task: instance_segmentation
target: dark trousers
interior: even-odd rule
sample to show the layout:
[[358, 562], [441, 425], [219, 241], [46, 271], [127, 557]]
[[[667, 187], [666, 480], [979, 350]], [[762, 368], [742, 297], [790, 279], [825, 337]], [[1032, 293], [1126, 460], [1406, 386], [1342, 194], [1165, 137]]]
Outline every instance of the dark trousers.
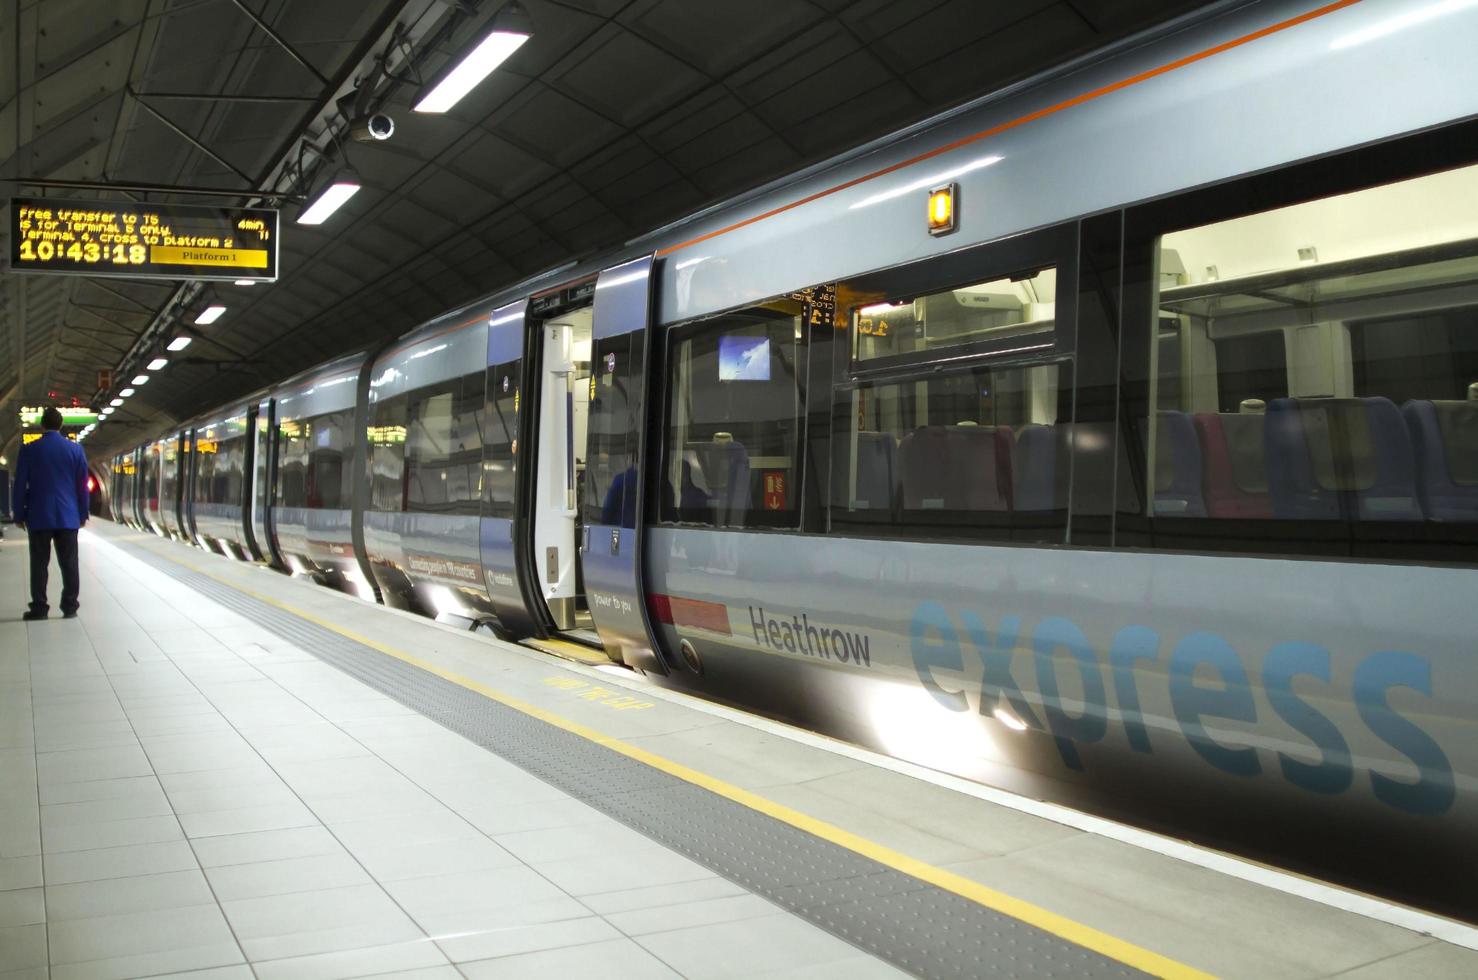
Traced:
[[77, 611], [79, 590], [78, 530], [44, 530], [28, 529], [30, 556], [31, 607], [32, 612], [44, 613], [48, 611], [47, 592], [51, 551], [54, 545], [63, 581], [61, 609], [64, 614]]

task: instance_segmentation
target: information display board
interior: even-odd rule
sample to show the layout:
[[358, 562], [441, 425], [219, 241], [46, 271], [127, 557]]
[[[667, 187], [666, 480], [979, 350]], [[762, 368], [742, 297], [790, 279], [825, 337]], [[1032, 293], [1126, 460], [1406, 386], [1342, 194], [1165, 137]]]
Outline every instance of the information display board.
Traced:
[[275, 281], [278, 253], [278, 212], [273, 209], [248, 209], [174, 205], [12, 198], [10, 204], [10, 271], [138, 278]]
[[[62, 415], [64, 426], [84, 425], [97, 422], [99, 418], [99, 413], [87, 407], [67, 406], [57, 406]], [[20, 409], [19, 417], [22, 424], [27, 425], [39, 426], [46, 407], [25, 406]]]

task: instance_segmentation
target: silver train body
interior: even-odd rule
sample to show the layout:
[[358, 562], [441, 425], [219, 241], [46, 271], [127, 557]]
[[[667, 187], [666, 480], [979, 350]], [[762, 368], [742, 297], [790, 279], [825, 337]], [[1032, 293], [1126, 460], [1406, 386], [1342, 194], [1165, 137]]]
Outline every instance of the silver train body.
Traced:
[[[1224, 5], [920, 125], [630, 243], [622, 252], [550, 272], [452, 313], [394, 342], [293, 378], [115, 460], [112, 494], [118, 519], [305, 574], [373, 600], [496, 626], [504, 634], [590, 641], [657, 682], [762, 712], [965, 777], [1143, 823], [1472, 916], [1472, 900], [1432, 879], [1433, 869], [1473, 868], [1478, 817], [1478, 545], [1470, 518], [1413, 495], [1408, 523], [1394, 521], [1401, 495], [1337, 482], [1304, 497], [1344, 508], [1326, 524], [1281, 503], [1273, 435], [1255, 440], [1270, 470], [1241, 517], [1217, 523], [1209, 474], [1176, 502], [1175, 426], [1245, 423], [1216, 398], [1232, 396], [1231, 354], [1170, 384], [1168, 367], [1258, 328], [1217, 318], [1309, 311], [1308, 300], [1264, 306], [1324, 260], [1353, 262], [1342, 279], [1317, 280], [1321, 298], [1359, 283], [1357, 301], [1390, 305], [1413, 292], [1368, 284], [1414, 247], [1404, 239], [1342, 260], [1338, 235], [1276, 262], [1243, 261], [1274, 285], [1235, 293], [1237, 249], [1222, 243], [1218, 263], [1194, 259], [1216, 239], [1187, 232], [1478, 164], [1478, 9], [1395, 0], [1331, 4], [1293, 0]], [[851, 420], [952, 371], [977, 371], [965, 404], [1001, 413], [1008, 381], [1035, 407], [995, 431], [995, 452], [1016, 452], [1013, 507], [949, 524], [951, 489], [909, 491], [905, 460], [929, 426], [862, 438]], [[758, 378], [794, 373], [795, 412], [748, 441], [784, 435], [785, 452], [745, 451], [738, 519], [707, 518], [723, 490], [713, 460], [739, 460], [722, 414], [771, 411], [739, 395], [743, 373], [678, 383], [701, 364], [704, 331], [758, 320], [783, 326], [742, 327]], [[1312, 313], [1289, 325], [1287, 387], [1264, 399], [1267, 431], [1290, 412], [1356, 412], [1367, 443], [1388, 400], [1368, 368], [1345, 370], [1349, 344]], [[1033, 317], [932, 347], [925, 325], [939, 295], [964, 305], [1051, 280], [1055, 292]], [[861, 464], [850, 442], [867, 442], [894, 466], [891, 507], [861, 521]], [[1027, 429], [1057, 443], [1045, 504], [1028, 506]], [[1439, 242], [1441, 306], [1466, 305], [1457, 233]], [[954, 230], [930, 235], [928, 197], [952, 189]], [[1407, 398], [1407, 418], [1449, 400]], [[862, 355], [881, 336], [893, 347], [875, 360]], [[943, 446], [976, 420], [940, 431]]]

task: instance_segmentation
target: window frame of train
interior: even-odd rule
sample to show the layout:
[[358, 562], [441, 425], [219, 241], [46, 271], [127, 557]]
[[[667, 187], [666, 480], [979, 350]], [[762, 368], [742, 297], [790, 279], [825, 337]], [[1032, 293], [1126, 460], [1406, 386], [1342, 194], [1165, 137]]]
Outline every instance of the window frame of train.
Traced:
[[[649, 516], [653, 525], [747, 532], [794, 532], [801, 528], [806, 479], [805, 460], [808, 434], [807, 393], [814, 303], [812, 291], [804, 290], [662, 327], [661, 358], [652, 376], [661, 383], [660, 452], [653, 454]], [[771, 437], [783, 417], [731, 419], [709, 424], [692, 419], [693, 366], [692, 345], [705, 345], [712, 338], [715, 381], [709, 392], [756, 393], [755, 384], [773, 385], [776, 366], [789, 378], [793, 409], [789, 438], [781, 432], [782, 453], [756, 454], [749, 450]], [[743, 465], [746, 504], [736, 505], [736, 487], [707, 487], [708, 477], [723, 471], [733, 483], [736, 465]], [[760, 349], [766, 351], [764, 378], [742, 376], [741, 360]], [[692, 431], [713, 428], [706, 441], [709, 451], [685, 438]], [[684, 437], [682, 455], [674, 457], [674, 434], [679, 428]], [[782, 326], [791, 324], [788, 349]], [[678, 372], [686, 371], [687, 386], [679, 384]], [[674, 413], [683, 408], [683, 422], [675, 422]], [[697, 355], [705, 360], [710, 352], [700, 347]], [[731, 377], [723, 379], [727, 355]], [[743, 424], [743, 439], [734, 433]], [[687, 344], [689, 356], [679, 356]]]
[[[837, 285], [833, 328], [831, 396], [825, 406], [831, 449], [821, 464], [827, 471], [823, 531], [838, 536], [940, 541], [971, 540], [1026, 544], [1063, 544], [1069, 541], [1078, 303], [1077, 224], [1064, 224], [845, 280]], [[994, 317], [991, 301], [1013, 295], [1035, 296], [1025, 320], [992, 322], [964, 331], [965, 339], [929, 344], [930, 310], [938, 310], [941, 322], [958, 306], [968, 316], [972, 297], [986, 302], [974, 312]], [[1037, 428], [1030, 441], [1049, 438], [1052, 466], [1037, 497], [1045, 490], [1048, 506], [1018, 509], [1015, 469], [1010, 465], [1027, 430]], [[950, 475], [968, 474], [973, 455], [983, 453], [988, 441], [996, 486], [933, 489], [906, 485], [903, 460], [936, 458], [947, 485]], [[861, 490], [859, 446], [863, 432], [893, 438], [869, 440], [884, 449], [889, 497], [884, 507]], [[898, 344], [914, 350], [858, 356], [880, 334], [876, 320], [898, 318]], [[1044, 273], [1055, 275], [1050, 320], [1036, 318]], [[1032, 416], [1051, 414], [1051, 423], [1039, 426]], [[884, 403], [896, 424], [883, 426]]]
[[[1225, 277], [1198, 266], [1189, 271], [1178, 253], [1161, 268], [1161, 239], [1221, 225], [1276, 213], [1314, 215], [1319, 204], [1367, 191], [1377, 193], [1353, 200], [1373, 208], [1381, 191], [1477, 166], [1478, 122], [1467, 122], [1230, 181], [1127, 209], [1124, 213], [1124, 284], [1118, 437], [1127, 448], [1128, 479], [1119, 480], [1113, 541], [1118, 547], [1257, 555], [1473, 564], [1478, 561], [1478, 521], [1432, 520], [1424, 503], [1415, 426], [1409, 411], [1379, 391], [1359, 391], [1358, 344], [1351, 327], [1462, 311], [1478, 318], [1478, 299], [1443, 307], [1436, 290], [1458, 291], [1451, 282], [1425, 286], [1412, 308], [1374, 315], [1381, 292], [1349, 293], [1340, 317], [1338, 287], [1379, 282], [1372, 275], [1409, 273], [1446, 261], [1478, 259], [1478, 238], [1338, 257], [1318, 256], [1319, 242], [1274, 272]], [[1273, 294], [1285, 308], [1306, 311], [1310, 322], [1277, 328], [1287, 331], [1329, 328], [1328, 392], [1292, 378], [1305, 368], [1284, 369], [1284, 395], [1266, 403], [1261, 444], [1267, 508], [1220, 508], [1225, 516], [1211, 516], [1204, 480], [1198, 484], [1208, 516], [1153, 512], [1168, 468], [1156, 463], [1154, 490], [1149, 482], [1152, 448], [1160, 437], [1187, 445], [1184, 432], [1168, 435], [1162, 430], [1211, 413], [1187, 404], [1189, 380], [1183, 369], [1194, 351], [1177, 352], [1176, 407], [1164, 408], [1158, 348], [1177, 338], [1215, 345], [1218, 317], [1246, 316], [1245, 331], [1257, 330], [1259, 310], [1246, 304]], [[1199, 333], [1190, 333], [1191, 314], [1176, 313], [1174, 327], [1162, 319], [1162, 280], [1198, 277], [1175, 308], [1196, 313], [1195, 300], [1206, 300]], [[1398, 468], [1402, 433], [1411, 440], [1410, 479], [1395, 480], [1402, 493], [1367, 503], [1364, 495]], [[1297, 512], [1299, 499], [1315, 502], [1333, 517]], [[1216, 437], [1196, 428], [1197, 453]], [[1198, 367], [1199, 377], [1220, 380], [1212, 353], [1212, 369]], [[1270, 453], [1295, 463], [1274, 473]], [[1172, 487], [1180, 482], [1174, 459], [1168, 467]], [[1236, 476], [1240, 493], [1258, 485]], [[1301, 342], [1289, 336], [1284, 361]], [[1262, 296], [1234, 292], [1238, 286], [1262, 290]], [[1218, 391], [1215, 415], [1228, 415]], [[1376, 519], [1381, 513], [1400, 513], [1402, 519]], [[1417, 516], [1397, 504], [1409, 498]], [[1238, 407], [1256, 415], [1253, 401]]]

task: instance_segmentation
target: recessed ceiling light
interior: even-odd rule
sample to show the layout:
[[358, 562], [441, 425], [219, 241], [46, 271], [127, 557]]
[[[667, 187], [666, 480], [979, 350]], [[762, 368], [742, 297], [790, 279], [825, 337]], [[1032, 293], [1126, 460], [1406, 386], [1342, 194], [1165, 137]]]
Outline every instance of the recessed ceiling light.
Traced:
[[193, 339], [188, 336], [180, 336], [173, 339], [167, 346], [167, 350], [173, 352], [177, 352], [182, 350], [189, 346]]
[[222, 305], [210, 305], [196, 317], [194, 323], [198, 325], [207, 325], [212, 323], [219, 319], [226, 311], [226, 307]]
[[132, 385], [138, 386], [146, 384], [150, 380], [150, 376], [145, 374], [141, 374], [134, 377], [131, 382]]
[[152, 371], [156, 371], [161, 369], [168, 364], [168, 359], [163, 357], [158, 357], [149, 362], [146, 366], [146, 369]]
[[123, 404], [123, 399], [120, 397], [116, 397], [110, 401], [110, 405], [114, 407], [119, 406]]
[[131, 397], [136, 391], [136, 389], [132, 387], [127, 387], [120, 391], [119, 396], [123, 398]]

